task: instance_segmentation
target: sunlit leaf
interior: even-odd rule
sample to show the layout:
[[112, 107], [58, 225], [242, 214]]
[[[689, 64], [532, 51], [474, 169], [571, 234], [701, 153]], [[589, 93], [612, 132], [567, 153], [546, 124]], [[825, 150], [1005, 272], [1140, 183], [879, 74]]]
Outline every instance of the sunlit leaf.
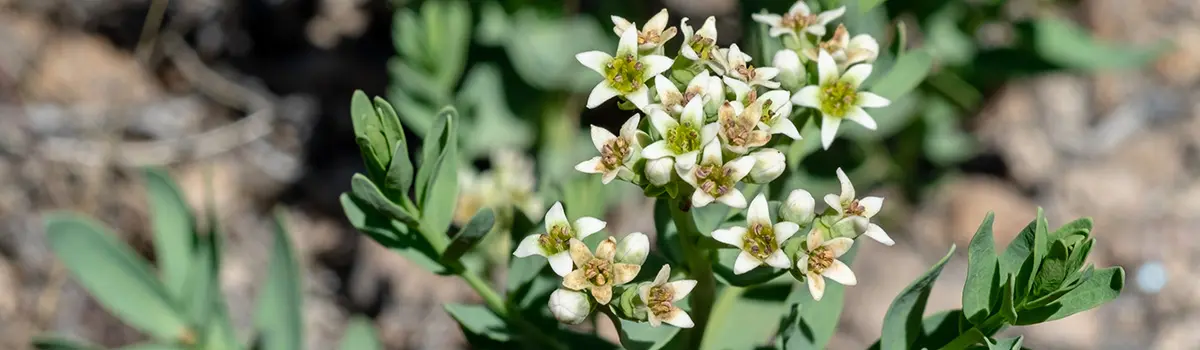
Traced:
[[179, 298], [183, 296], [188, 277], [189, 264], [192, 259], [192, 245], [195, 223], [190, 209], [182, 193], [176, 184], [165, 171], [158, 169], [146, 169], [143, 174], [145, 181], [151, 213], [151, 219], [154, 235], [154, 243], [160, 274], [164, 285], [172, 297]]
[[882, 350], [901, 349], [906, 349], [922, 334], [922, 318], [927, 300], [934, 284], [946, 263], [955, 250], [953, 244], [949, 251], [938, 263], [903, 290], [894, 300], [885, 314], [880, 344]]
[[255, 313], [255, 325], [262, 334], [264, 350], [280, 350], [301, 349], [303, 345], [302, 285], [300, 269], [285, 224], [286, 220], [282, 211], [277, 209], [273, 223], [274, 241], [265, 284], [257, 299], [257, 309]]

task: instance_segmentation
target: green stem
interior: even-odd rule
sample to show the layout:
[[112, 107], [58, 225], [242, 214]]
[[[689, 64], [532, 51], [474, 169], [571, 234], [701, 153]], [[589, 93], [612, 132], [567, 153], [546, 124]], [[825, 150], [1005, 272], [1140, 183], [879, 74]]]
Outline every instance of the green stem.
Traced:
[[699, 231], [691, 214], [687, 210], [691, 206], [685, 199], [672, 199], [669, 204], [672, 218], [675, 224], [688, 266], [688, 271], [691, 278], [698, 281], [690, 295], [691, 316], [696, 326], [690, 330], [690, 337], [683, 348], [696, 349], [700, 347], [708, 323], [715, 294], [715, 280], [710, 261], [709, 252], [700, 249], [697, 245], [702, 235]]
[[494, 313], [502, 318], [507, 320], [522, 333], [530, 337], [535, 341], [551, 349], [566, 350], [566, 348], [555, 339], [544, 333], [537, 327], [527, 322], [524, 318], [519, 315], [510, 315], [509, 308], [502, 297], [479, 275], [471, 271], [465, 269], [459, 268], [459, 276], [463, 278], [484, 300], [486, 306]]
[[944, 346], [942, 350], [953, 350], [966, 349], [973, 345], [979, 344], [982, 340], [970, 332], [973, 330], [979, 331], [984, 337], [989, 337], [997, 332], [1004, 326], [1005, 320], [1001, 314], [995, 314], [988, 318], [981, 324], [962, 333]]

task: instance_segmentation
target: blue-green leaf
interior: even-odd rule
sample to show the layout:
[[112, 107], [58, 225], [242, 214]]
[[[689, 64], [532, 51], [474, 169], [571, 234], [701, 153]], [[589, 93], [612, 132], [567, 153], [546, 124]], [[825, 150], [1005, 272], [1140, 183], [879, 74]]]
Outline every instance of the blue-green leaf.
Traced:
[[187, 348], [180, 345], [171, 344], [149, 343], [143, 344], [138, 344], [121, 347], [115, 350], [186, 350]]
[[898, 58], [896, 62], [885, 76], [871, 87], [871, 91], [883, 97], [894, 100], [911, 91], [923, 81], [932, 67], [932, 58], [924, 50], [918, 49], [906, 53]]
[[346, 216], [351, 225], [378, 243], [401, 255], [434, 273], [445, 274], [451, 272], [438, 261], [437, 253], [426, 239], [402, 224], [375, 210], [368, 204], [358, 198], [344, 193], [339, 198]]
[[418, 204], [421, 210], [423, 226], [432, 234], [443, 234], [451, 222], [458, 195], [458, 171], [457, 132], [458, 114], [454, 108], [448, 107], [441, 110], [434, 131], [426, 135], [422, 152], [423, 161], [418, 170], [416, 179]]
[[1130, 47], [1131, 45], [1113, 45], [1100, 42], [1091, 36], [1087, 31], [1075, 24], [1066, 20], [1049, 16], [1043, 16], [1035, 21], [1034, 26], [1035, 33], [1034, 41], [1036, 52], [1048, 61], [1065, 67], [1089, 70], [1131, 68], [1141, 67], [1153, 61], [1170, 46], [1167, 41], [1161, 41], [1150, 47]]
[[881, 4], [887, 0], [859, 0], [859, 11], [864, 13]]
[[411, 225], [417, 224], [417, 222], [408, 211], [396, 204], [386, 197], [374, 183], [364, 175], [355, 173], [352, 177], [351, 184], [351, 189], [355, 198], [366, 204], [377, 212], [385, 214], [392, 219]]
[[385, 128], [377, 114], [374, 106], [366, 94], [360, 90], [356, 90], [352, 97], [351, 106], [351, 114], [355, 135], [371, 178], [380, 179], [386, 174], [387, 166], [391, 161], [392, 142], [390, 141]]
[[377, 336], [375, 327], [370, 320], [362, 317], [355, 317], [350, 320], [340, 344], [340, 350], [379, 350], [384, 349]]
[[979, 324], [990, 315], [990, 308], [999, 298], [1002, 284], [996, 255], [992, 229], [995, 214], [989, 211], [970, 242], [968, 249], [968, 272], [962, 294], [963, 312], [973, 323]]
[[656, 350], [664, 348], [679, 332], [679, 328], [668, 325], [663, 325], [659, 327], [651, 327], [648, 323], [631, 321], [618, 318], [619, 325], [618, 330], [619, 339], [623, 348], [629, 350]]
[[792, 289], [791, 285], [782, 285], [776, 284], [749, 288], [725, 287], [720, 293], [710, 316], [710, 322], [701, 345], [701, 349], [710, 350], [745, 349], [768, 344], [768, 340], [777, 332], [779, 321], [791, 310], [785, 303], [787, 296]]
[[211, 234], [199, 238], [194, 251], [188, 253], [195, 258], [191, 264], [185, 285], [186, 289], [181, 297], [187, 315], [192, 324], [199, 325], [207, 325], [214, 309], [214, 303], [220, 293], [219, 282], [219, 242], [215, 236]]
[[1017, 336], [1017, 337], [998, 339], [992, 344], [989, 347], [990, 350], [1018, 350], [1022, 349], [1021, 345], [1023, 340], [1023, 336]]
[[458, 260], [464, 254], [482, 240], [486, 234], [490, 232], [495, 222], [495, 216], [493, 212], [490, 208], [483, 208], [475, 214], [453, 239], [441, 258], [443, 262], [449, 262]]
[[[807, 286], [802, 284], [796, 284], [787, 302], [797, 305], [801, 312], [799, 321], [790, 327], [796, 328], [789, 331], [794, 335], [783, 344], [785, 349], [789, 350], [802, 349], [824, 349], [835, 333], [843, 308], [845, 297], [845, 286], [835, 282], [828, 282], [822, 298], [819, 302], [813, 299]], [[857, 244], [839, 259], [848, 265], [852, 263], [858, 251]]]
[[1089, 278], [1073, 290], [1065, 294], [1055, 302], [1048, 305], [1030, 310], [1020, 310], [1016, 325], [1027, 325], [1056, 320], [1084, 311], [1094, 308], [1118, 297], [1124, 285], [1124, 269], [1118, 266], [1098, 270]]
[[274, 241], [265, 285], [257, 300], [258, 304], [255, 316], [255, 325], [261, 333], [265, 350], [284, 350], [301, 349], [303, 345], [302, 285], [300, 269], [291, 245], [288, 231], [285, 225], [286, 219], [282, 210], [277, 210], [274, 220]]
[[42, 336], [37, 336], [32, 339], [32, 345], [34, 349], [41, 350], [100, 350], [101, 348], [84, 341], [80, 341], [57, 335], [44, 335]]
[[188, 278], [189, 263], [192, 259], [192, 245], [195, 223], [190, 209], [181, 191], [167, 173], [158, 169], [145, 169], [144, 176], [147, 190], [153, 230], [155, 250], [162, 281], [167, 290], [173, 298], [182, 298], [185, 290], [185, 284]]
[[1086, 217], [1084, 218], [1080, 218], [1070, 222], [1058, 228], [1048, 237], [1048, 241], [1051, 242], [1057, 241], [1071, 235], [1079, 234], [1086, 235], [1090, 234], [1093, 227], [1093, 219]]
[[469, 332], [476, 335], [484, 336], [493, 340], [503, 342], [512, 340], [512, 335], [503, 319], [482, 305], [452, 304], [445, 304], [444, 309], [458, 322], [465, 332]]
[[928, 271], [903, 290], [894, 300], [886, 313], [882, 329], [881, 344], [881, 350], [906, 349], [922, 334], [922, 318], [927, 300], [934, 283], [940, 274], [944, 266], [955, 250], [955, 246], [952, 245], [947, 254]]

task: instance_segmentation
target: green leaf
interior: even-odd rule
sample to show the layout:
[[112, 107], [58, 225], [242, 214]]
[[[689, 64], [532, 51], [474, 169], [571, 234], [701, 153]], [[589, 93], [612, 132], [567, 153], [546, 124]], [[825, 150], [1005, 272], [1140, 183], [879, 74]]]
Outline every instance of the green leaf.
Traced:
[[490, 208], [483, 208], [476, 213], [452, 240], [450, 244], [442, 255], [442, 261], [447, 262], [456, 261], [464, 254], [482, 240], [486, 234], [490, 232], [495, 222], [495, 216], [493, 212]]
[[859, 0], [859, 11], [864, 13], [881, 4], [887, 0]]
[[207, 325], [214, 309], [214, 303], [220, 291], [219, 284], [219, 250], [217, 237], [211, 233], [198, 239], [194, 252], [189, 252], [194, 258], [185, 284], [186, 288], [181, 299], [188, 318], [193, 325]]
[[451, 90], [460, 77], [465, 67], [470, 36], [471, 16], [470, 9], [464, 1], [430, 1], [423, 4], [421, 10], [421, 15], [424, 20], [427, 46], [424, 48], [429, 51], [436, 74], [441, 90]]
[[138, 344], [121, 347], [116, 350], [184, 350], [188, 349], [180, 345], [170, 344], [146, 343], [144, 344]]
[[417, 196], [424, 226], [430, 234], [443, 234], [451, 222], [458, 195], [458, 183], [457, 123], [458, 115], [454, 108], [448, 107], [440, 110], [438, 120], [432, 133], [426, 135], [422, 152], [423, 161], [418, 170], [417, 177]]
[[734, 263], [741, 250], [721, 243], [721, 249], [717, 250], [718, 259], [712, 262], [713, 269], [718, 279], [723, 283], [734, 286], [743, 287], [757, 285], [769, 282], [786, 273], [789, 270], [775, 268], [770, 266], [764, 265], [742, 274], [735, 274], [733, 270]]
[[1018, 316], [1016, 308], [1015, 289], [1017, 284], [1016, 277], [1009, 275], [1002, 288], [1001, 295], [1001, 302], [1000, 307], [997, 313], [1010, 323], [1016, 322]]
[[340, 350], [379, 350], [383, 349], [382, 345], [379, 341], [377, 336], [375, 327], [370, 320], [362, 317], [355, 317], [350, 320], [340, 344]]
[[751, 348], [758, 345], [764, 345], [776, 333], [780, 320], [791, 310], [785, 303], [789, 293], [793, 289], [791, 284], [764, 285], [748, 288], [726, 287], [721, 291], [713, 308], [708, 327], [700, 348], [716, 350]]
[[63, 336], [55, 335], [41, 335], [33, 338], [31, 343], [32, 343], [33, 348], [40, 350], [100, 350], [101, 348], [86, 342], [74, 340]]
[[365, 93], [360, 90], [356, 90], [351, 100], [351, 115], [357, 141], [362, 152], [367, 166], [367, 170], [371, 178], [380, 179], [386, 174], [387, 166], [391, 161], [392, 144], [387, 136], [385, 127], [381, 122], [371, 101]]
[[999, 297], [1001, 289], [1001, 276], [996, 254], [992, 228], [994, 219], [994, 212], [988, 212], [969, 244], [968, 251], [968, 272], [962, 294], [963, 312], [972, 323], [979, 324], [990, 315], [990, 308]]
[[394, 45], [401, 55], [408, 59], [419, 61], [423, 59], [424, 49], [424, 44], [420, 35], [423, 31], [423, 26], [416, 14], [411, 9], [405, 8], [401, 8], [396, 11], [393, 26], [393, 37]]
[[871, 91], [883, 97], [894, 100], [908, 93], [924, 80], [932, 66], [932, 58], [923, 50], [919, 49], [911, 51], [900, 57], [883, 78], [872, 86]]
[[360, 200], [367, 204], [371, 208], [378, 212], [385, 214], [390, 218], [408, 224], [413, 225], [418, 224], [409, 212], [387, 198], [374, 183], [364, 175], [355, 173], [352, 177], [351, 185], [352, 193], [356, 199]]
[[656, 350], [664, 348], [679, 332], [679, 328], [668, 325], [664, 325], [657, 327], [651, 327], [649, 323], [641, 322], [636, 322], [618, 318], [619, 325], [618, 330], [619, 339], [622, 347], [628, 350]]
[[947, 254], [928, 271], [903, 290], [893, 301], [885, 315], [880, 345], [882, 350], [899, 349], [907, 349], [920, 335], [922, 331], [922, 317], [929, 294], [942, 269], [955, 250], [956, 246], [952, 245]]
[[153, 274], [146, 262], [139, 257], [126, 245], [118, 241], [115, 235], [100, 224], [88, 218], [74, 214], [57, 213], [46, 216], [46, 226], [50, 248], [83, 287], [103, 306], [127, 324], [161, 340], [177, 340], [193, 336], [182, 312], [178, 310], [164, 287]]
[[992, 341], [983, 332], [976, 328], [971, 328], [962, 333], [948, 343], [943, 349], [966, 349], [977, 344], [983, 344], [989, 347], [993, 345]]
[[215, 309], [207, 327], [207, 334], [204, 340], [205, 350], [237, 350], [242, 348], [238, 341], [227, 311], [227, 306], [222, 295], [217, 292], [213, 306]]
[[384, 178], [384, 188], [387, 192], [389, 198], [394, 202], [399, 202], [407, 196], [413, 181], [414, 169], [408, 154], [407, 141], [395, 110], [383, 99], [375, 97], [375, 106], [379, 113], [381, 119], [388, 123], [392, 123], [396, 129], [396, 135], [389, 135], [389, 137], [396, 137], [392, 146], [393, 153]]
[[965, 7], [960, 4], [949, 4], [930, 16], [925, 27], [928, 33], [926, 38], [925, 45], [931, 55], [946, 65], [960, 65], [969, 63], [975, 56], [976, 47], [973, 38], [958, 28], [958, 21], [963, 18]]
[[162, 281], [170, 295], [176, 298], [182, 297], [185, 291], [185, 284], [188, 278], [189, 263], [192, 258], [192, 243], [195, 224], [191, 211], [182, 193], [175, 183], [165, 171], [157, 169], [145, 169], [143, 174], [145, 178], [154, 236], [154, 245]]
[[[1044, 217], [1041, 208], [1039, 208], [1037, 218], [1029, 223], [1013, 240], [1007, 247], [1000, 258], [1001, 270], [1003, 274], [1011, 274], [1018, 275], [1018, 287], [1031, 281], [1019, 275], [1023, 266], [1031, 256], [1037, 257], [1034, 249], [1038, 241], [1046, 243]], [[1039, 239], [1038, 230], [1039, 225], [1042, 227], [1043, 236]], [[1017, 294], [1019, 296], [1025, 293], [1018, 288]]]
[[277, 209], [274, 220], [274, 241], [268, 271], [266, 284], [259, 295], [257, 309], [255, 315], [255, 325], [261, 333], [265, 350], [278, 350], [301, 349], [303, 345], [302, 285], [301, 274], [285, 225], [286, 220], [282, 211]]
[[342, 194], [339, 198], [348, 221], [358, 230], [382, 245], [436, 274], [446, 274], [451, 272], [437, 260], [438, 254], [426, 239], [409, 230], [407, 226], [401, 225], [387, 216], [375, 210], [368, 204], [348, 194]]
[[[846, 287], [836, 282], [827, 282], [823, 297], [820, 301], [813, 300], [807, 285], [796, 284], [788, 301], [797, 305], [801, 311], [799, 322], [794, 325], [796, 329], [790, 330], [794, 336], [784, 343], [784, 349], [824, 349], [835, 333], [843, 308]], [[856, 245], [839, 259], [849, 266], [857, 254], [858, 248]]]
[[1060, 227], [1048, 236], [1048, 241], [1053, 242], [1074, 234], [1081, 234], [1088, 235], [1091, 231], [1093, 227], [1093, 220], [1090, 218], [1084, 217], [1086, 218], [1080, 218], [1070, 222]]
[[444, 308], [460, 325], [465, 332], [486, 337], [493, 340], [503, 342], [512, 340], [512, 335], [507, 326], [506, 322], [501, 318], [482, 305], [450, 304], [445, 304]]
[[1123, 269], [1119, 266], [1098, 270], [1089, 278], [1073, 290], [1065, 294], [1055, 302], [1048, 305], [1030, 310], [1021, 311], [1015, 325], [1027, 325], [1056, 320], [1084, 311], [1094, 308], [1118, 297], [1123, 288], [1125, 275]]
[[[922, 334], [914, 343], [912, 347], [918, 349], [940, 349], [960, 334], [961, 330], [960, 326], [965, 325], [967, 321], [961, 309], [948, 310], [940, 311], [924, 318], [922, 322]], [[872, 348], [878, 348], [877, 342]]]
[[1035, 297], [1043, 296], [1059, 289], [1070, 273], [1068, 265], [1069, 254], [1068, 249], [1064, 241], [1055, 241], [1051, 247], [1050, 252], [1043, 261], [1041, 267], [1034, 279], [1033, 288], [1031, 292], [1031, 297]]
[[990, 345], [989, 350], [1020, 350], [1023, 339], [1023, 336], [1017, 336], [1017, 337], [1001, 339], [995, 340], [995, 343]]
[[1069, 21], [1049, 16], [1044, 16], [1034, 21], [1034, 44], [1037, 53], [1049, 62], [1066, 67], [1090, 70], [1132, 68], [1141, 67], [1153, 61], [1171, 45], [1166, 41], [1160, 41], [1150, 47], [1133, 47], [1129, 44], [1110, 44], [1099, 42], [1084, 29]]

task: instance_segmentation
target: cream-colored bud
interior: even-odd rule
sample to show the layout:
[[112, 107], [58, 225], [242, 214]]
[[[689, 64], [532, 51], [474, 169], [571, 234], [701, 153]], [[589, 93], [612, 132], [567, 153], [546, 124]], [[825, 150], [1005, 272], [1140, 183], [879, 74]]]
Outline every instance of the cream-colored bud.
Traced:
[[671, 157], [663, 157], [663, 158], [648, 160], [645, 166], [645, 176], [650, 183], [656, 186], [661, 186], [667, 184], [671, 179], [674, 172], [674, 159]]
[[590, 313], [592, 308], [591, 302], [587, 294], [579, 291], [574, 291], [560, 288], [552, 292], [549, 301], [549, 306], [552, 313], [559, 322], [572, 325], [581, 323], [586, 320]]
[[615, 262], [622, 263], [637, 265], [641, 265], [644, 263], [649, 251], [649, 241], [647, 236], [640, 232], [635, 232], [627, 235], [621, 239], [617, 246], [615, 254]]
[[747, 178], [747, 182], [760, 184], [767, 183], [776, 179], [783, 173], [786, 168], [785, 156], [781, 151], [771, 148], [764, 148], [750, 154], [755, 160], [754, 165]]
[[779, 213], [783, 220], [803, 225], [807, 224], [814, 219], [815, 201], [814, 197], [807, 191], [802, 189], [796, 189], [790, 193], [781, 207]]

